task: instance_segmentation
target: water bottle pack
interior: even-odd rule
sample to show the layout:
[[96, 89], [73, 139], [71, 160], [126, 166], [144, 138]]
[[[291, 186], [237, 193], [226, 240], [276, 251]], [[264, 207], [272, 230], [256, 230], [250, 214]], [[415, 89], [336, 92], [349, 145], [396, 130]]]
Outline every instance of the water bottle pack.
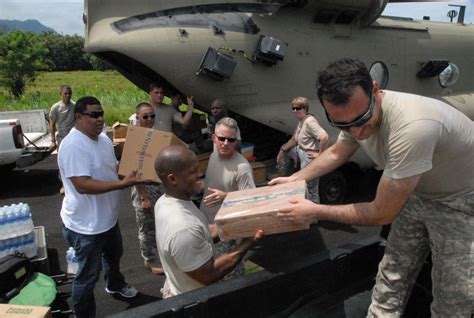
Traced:
[[17, 251], [25, 254], [29, 258], [36, 256], [37, 252], [37, 247], [35, 241], [35, 235], [33, 231], [28, 234], [15, 237], [0, 241], [0, 258], [8, 255], [13, 254]]
[[0, 207], [0, 257], [12, 254], [16, 251], [19, 251], [26, 254], [30, 258], [35, 256], [37, 252], [36, 248], [35, 235], [33, 230], [34, 226], [32, 221], [29, 204], [24, 203], [19, 203]]
[[0, 208], [0, 240], [3, 240], [27, 234], [33, 231], [34, 226], [31, 217], [30, 208], [28, 204], [24, 203], [20, 203], [16, 204], [8, 205]]
[[73, 247], [69, 247], [69, 248], [66, 253], [67, 269], [67, 273], [70, 274], [76, 274], [78, 269], [78, 260], [76, 256], [75, 251]]

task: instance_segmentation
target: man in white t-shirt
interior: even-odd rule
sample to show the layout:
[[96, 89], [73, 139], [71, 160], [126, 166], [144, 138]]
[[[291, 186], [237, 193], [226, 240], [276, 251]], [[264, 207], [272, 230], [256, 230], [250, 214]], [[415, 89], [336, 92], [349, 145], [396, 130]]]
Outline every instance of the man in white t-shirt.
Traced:
[[60, 213], [63, 224], [63, 234], [68, 244], [74, 248], [79, 264], [79, 268], [74, 278], [72, 286], [72, 302], [76, 317], [95, 317], [96, 306], [93, 293], [94, 287], [100, 276], [101, 269], [105, 271], [106, 292], [113, 294], [117, 293], [124, 297], [129, 298], [135, 297], [137, 293], [136, 289], [127, 285], [124, 277], [120, 271], [120, 259], [123, 253], [122, 239], [118, 222], [119, 198], [121, 191], [116, 191], [142, 182], [135, 177], [135, 171], [120, 181], [117, 175], [117, 162], [110, 139], [103, 133], [104, 119], [104, 112], [99, 101], [93, 97], [83, 97], [76, 102], [75, 109], [75, 126], [64, 139], [59, 150], [58, 163], [61, 176], [65, 189], [65, 195]]
[[217, 232], [214, 226], [208, 226], [207, 217], [191, 202], [191, 196], [199, 194], [202, 188], [200, 178], [202, 174], [199, 170], [199, 161], [193, 152], [181, 146], [169, 146], [161, 151], [155, 162], [155, 169], [163, 185], [165, 193], [157, 202], [155, 206], [155, 219], [157, 246], [161, 262], [166, 275], [166, 280], [162, 290], [163, 298], [167, 298], [211, 284], [220, 280], [235, 267], [245, 254], [264, 233], [260, 230], [256, 231], [254, 238], [245, 240], [235, 248], [226, 254], [215, 258], [215, 250], [213, 241], [217, 239]]
[[301, 221], [328, 220], [350, 224], [371, 225], [392, 224], [383, 259], [380, 263], [368, 316], [373, 317], [401, 317], [418, 274], [427, 256], [432, 252], [432, 293], [431, 316], [436, 317], [470, 317], [474, 311], [473, 276], [474, 233], [474, 124], [467, 116], [441, 101], [417, 95], [380, 90], [377, 82], [373, 82], [368, 69], [361, 61], [347, 58], [331, 63], [319, 76], [318, 96], [325, 110], [329, 123], [342, 130], [337, 141], [304, 169], [290, 177], [273, 179], [269, 184], [274, 184], [297, 180], [310, 180], [321, 176], [340, 166], [351, 157], [359, 147], [363, 148], [380, 169], [384, 170], [379, 182], [375, 199], [370, 202], [333, 206], [321, 205], [305, 200], [292, 200], [293, 207], [279, 212], [279, 216], [288, 221]]

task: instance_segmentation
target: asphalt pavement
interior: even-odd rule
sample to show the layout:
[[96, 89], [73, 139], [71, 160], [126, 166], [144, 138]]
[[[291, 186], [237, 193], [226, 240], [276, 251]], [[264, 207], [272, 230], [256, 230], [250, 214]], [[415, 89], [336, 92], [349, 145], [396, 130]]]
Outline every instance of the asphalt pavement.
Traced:
[[[0, 206], [23, 202], [28, 203], [31, 208], [33, 221], [36, 226], [45, 226], [47, 244], [49, 252], [50, 275], [62, 274], [66, 269], [66, 263], [65, 256], [67, 247], [62, 234], [61, 227], [60, 210], [63, 196], [59, 194], [60, 186], [56, 156], [52, 155], [46, 159], [26, 169], [18, 169], [8, 172], [2, 172], [2, 182], [0, 186]], [[95, 294], [97, 306], [97, 317], [102, 317], [161, 299], [160, 289], [164, 281], [164, 276], [154, 275], [144, 267], [140, 254], [134, 210], [131, 204], [130, 189], [125, 189], [122, 194], [119, 222], [123, 238], [124, 252], [121, 262], [121, 269], [129, 284], [135, 287], [139, 292], [138, 296], [131, 300], [116, 296], [111, 296], [104, 291], [104, 282], [101, 278], [95, 288]], [[329, 222], [321, 222], [306, 233], [296, 233], [289, 236], [270, 236], [265, 238], [260, 249], [266, 251], [256, 260], [269, 271], [285, 271], [285, 266], [291, 266], [291, 261], [325, 249], [336, 247], [348, 242], [352, 242], [380, 233], [380, 227], [362, 227], [337, 224]], [[354, 186], [352, 199], [360, 201], [372, 197], [376, 188], [372, 177], [364, 181], [364, 187]], [[70, 296], [61, 306], [66, 309], [69, 304]], [[59, 288], [67, 292], [71, 285], [64, 285]]]

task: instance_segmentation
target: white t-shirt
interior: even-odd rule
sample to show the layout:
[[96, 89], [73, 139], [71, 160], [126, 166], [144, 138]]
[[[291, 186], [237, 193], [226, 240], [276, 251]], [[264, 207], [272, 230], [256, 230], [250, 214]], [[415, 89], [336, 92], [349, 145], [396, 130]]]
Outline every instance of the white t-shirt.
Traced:
[[117, 172], [116, 168], [117, 162], [110, 139], [103, 133], [100, 134], [96, 142], [75, 128], [74, 127], [62, 142], [58, 156], [58, 163], [62, 181], [65, 188], [65, 195], [60, 214], [64, 225], [75, 232], [89, 235], [102, 233], [110, 229], [117, 223], [118, 215], [120, 190], [113, 191], [101, 194], [79, 194], [71, 181], [71, 177], [87, 176], [97, 180], [109, 181], [118, 180]]
[[173, 296], [205, 286], [185, 273], [198, 269], [209, 261], [215, 254], [215, 249], [210, 231], [207, 224], [207, 219], [203, 214], [192, 202], [178, 199], [164, 194], [157, 202], [155, 206], [155, 222], [157, 247], [159, 254], [160, 260], [166, 275], [166, 280], [165, 284]]

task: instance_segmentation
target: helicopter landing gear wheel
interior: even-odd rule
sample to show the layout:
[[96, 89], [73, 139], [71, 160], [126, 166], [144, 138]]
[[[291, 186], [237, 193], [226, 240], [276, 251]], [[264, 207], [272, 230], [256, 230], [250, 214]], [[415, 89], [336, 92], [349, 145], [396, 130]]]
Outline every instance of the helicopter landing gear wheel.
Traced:
[[320, 178], [319, 189], [320, 201], [324, 204], [338, 204], [342, 203], [346, 195], [347, 189], [347, 183], [342, 171], [336, 170], [327, 175]]

